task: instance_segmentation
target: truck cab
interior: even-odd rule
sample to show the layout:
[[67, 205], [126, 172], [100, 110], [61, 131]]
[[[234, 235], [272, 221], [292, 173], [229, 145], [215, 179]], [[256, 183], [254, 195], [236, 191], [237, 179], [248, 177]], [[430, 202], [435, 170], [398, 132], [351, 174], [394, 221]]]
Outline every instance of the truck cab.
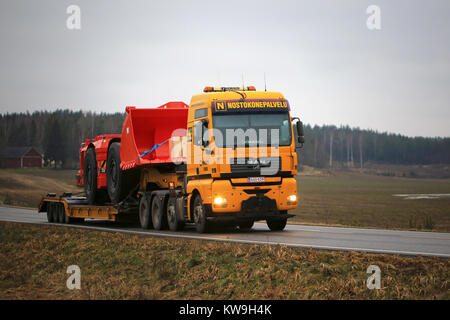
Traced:
[[[206, 87], [203, 93], [193, 96], [190, 103], [187, 124], [187, 186], [189, 218], [195, 222], [200, 232], [208, 225], [208, 221], [221, 221], [238, 224], [241, 229], [250, 229], [256, 220], [266, 220], [271, 230], [281, 230], [285, 227], [287, 218], [292, 217], [287, 211], [297, 208], [297, 185], [294, 177], [297, 173], [297, 161], [296, 144], [289, 104], [282, 94], [277, 92], [256, 91], [254, 87], [238, 88], [220, 88]], [[302, 129], [298, 135], [302, 143]], [[301, 129], [301, 121], [297, 127]]]

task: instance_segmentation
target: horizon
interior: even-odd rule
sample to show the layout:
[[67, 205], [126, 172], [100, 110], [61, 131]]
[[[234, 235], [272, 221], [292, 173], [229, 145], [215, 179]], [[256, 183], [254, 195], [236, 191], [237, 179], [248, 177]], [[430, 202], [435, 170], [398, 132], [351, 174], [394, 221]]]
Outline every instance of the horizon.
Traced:
[[[25, 0], [5, 0], [0, 5], [0, 40], [3, 49], [0, 54], [0, 113], [33, 111], [43, 108], [51, 110], [81, 106], [83, 111], [122, 112], [125, 105], [159, 106], [168, 101], [188, 101], [205, 86], [254, 85], [257, 89], [281, 92], [291, 104], [293, 116], [300, 117], [303, 122], [320, 125], [332, 123], [409, 136], [450, 137], [450, 44], [450, 22], [447, 18], [450, 2], [439, 0], [424, 4], [418, 0], [393, 2], [387, 0], [348, 2], [325, 0], [314, 2], [282, 0], [275, 4], [270, 1], [232, 1], [224, 5], [220, 2], [171, 0], [163, 2], [136, 0], [124, 2], [70, 0], [29, 2]], [[373, 7], [379, 9], [378, 26], [369, 24], [374, 19]], [[79, 9], [79, 25], [74, 24], [75, 7]]]
[[[371, 132], [377, 134], [397, 135], [409, 138], [415, 138], [438, 139], [449, 139], [450, 136], [411, 136], [396, 132], [385, 131], [381, 131], [377, 129], [368, 128], [364, 128], [357, 126], [351, 126], [347, 124], [313, 124], [302, 121], [305, 126], [310, 126], [312, 129], [316, 126], [323, 128], [324, 127], [334, 127], [338, 130], [347, 128], [353, 131], [364, 131]], [[52, 113], [60, 111], [64, 112], [69, 111], [76, 113], [80, 112], [83, 113], [89, 113], [100, 116], [103, 115], [126, 114], [126, 111], [120, 112], [119, 111], [109, 112], [104, 111], [98, 112], [90, 110], [84, 110], [80, 108], [76, 109], [72, 109], [66, 108], [67, 109], [58, 108], [54, 110], [35, 110], [31, 112], [29, 110], [17, 112], [0, 113], [0, 116], [17, 115], [31, 115], [36, 112], [37, 113]], [[136, 106], [138, 108], [148, 108], [150, 107]]]

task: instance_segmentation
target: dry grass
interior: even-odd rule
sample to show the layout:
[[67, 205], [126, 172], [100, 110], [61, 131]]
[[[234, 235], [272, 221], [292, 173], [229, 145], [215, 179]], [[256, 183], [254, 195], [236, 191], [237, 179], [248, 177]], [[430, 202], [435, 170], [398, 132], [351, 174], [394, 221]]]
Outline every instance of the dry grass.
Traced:
[[[449, 271], [450, 263], [449, 259], [379, 255], [350, 252], [330, 252], [279, 246], [264, 246], [145, 237], [49, 226], [40, 226], [1, 222], [0, 227], [0, 299], [225, 299], [450, 299]], [[365, 286], [367, 266], [377, 264], [382, 270], [382, 289], [370, 290]], [[73, 263], [81, 267], [81, 290], [67, 290], [66, 285], [66, 268]]]
[[8, 205], [12, 205], [30, 207], [37, 207], [42, 197], [49, 192], [54, 192], [60, 194], [66, 191], [76, 193], [82, 190], [76, 186], [75, 174], [76, 176], [76, 170], [44, 169], [0, 169], [0, 203]]

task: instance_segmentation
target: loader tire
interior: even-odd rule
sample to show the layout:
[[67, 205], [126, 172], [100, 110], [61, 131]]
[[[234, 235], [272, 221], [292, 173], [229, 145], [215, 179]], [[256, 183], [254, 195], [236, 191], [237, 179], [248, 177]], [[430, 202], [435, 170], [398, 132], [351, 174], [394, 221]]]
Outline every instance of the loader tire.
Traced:
[[85, 158], [84, 163], [84, 186], [87, 202], [92, 205], [95, 204], [100, 196], [100, 192], [97, 189], [97, 167], [95, 149], [93, 148], [88, 148]]
[[107, 188], [109, 197], [112, 203], [116, 204], [120, 202], [126, 198], [133, 190], [139, 182], [139, 177], [138, 172], [132, 169], [130, 170], [122, 170], [120, 167], [121, 160], [120, 153], [120, 142], [115, 142], [110, 145], [108, 152], [107, 161]]

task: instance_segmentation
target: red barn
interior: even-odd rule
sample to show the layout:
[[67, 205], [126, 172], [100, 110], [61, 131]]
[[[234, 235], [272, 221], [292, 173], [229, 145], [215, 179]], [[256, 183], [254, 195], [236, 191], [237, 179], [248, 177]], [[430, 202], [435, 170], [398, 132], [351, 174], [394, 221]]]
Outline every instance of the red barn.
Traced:
[[29, 168], [42, 167], [42, 154], [39, 148], [33, 147], [5, 147], [0, 153], [0, 168]]

